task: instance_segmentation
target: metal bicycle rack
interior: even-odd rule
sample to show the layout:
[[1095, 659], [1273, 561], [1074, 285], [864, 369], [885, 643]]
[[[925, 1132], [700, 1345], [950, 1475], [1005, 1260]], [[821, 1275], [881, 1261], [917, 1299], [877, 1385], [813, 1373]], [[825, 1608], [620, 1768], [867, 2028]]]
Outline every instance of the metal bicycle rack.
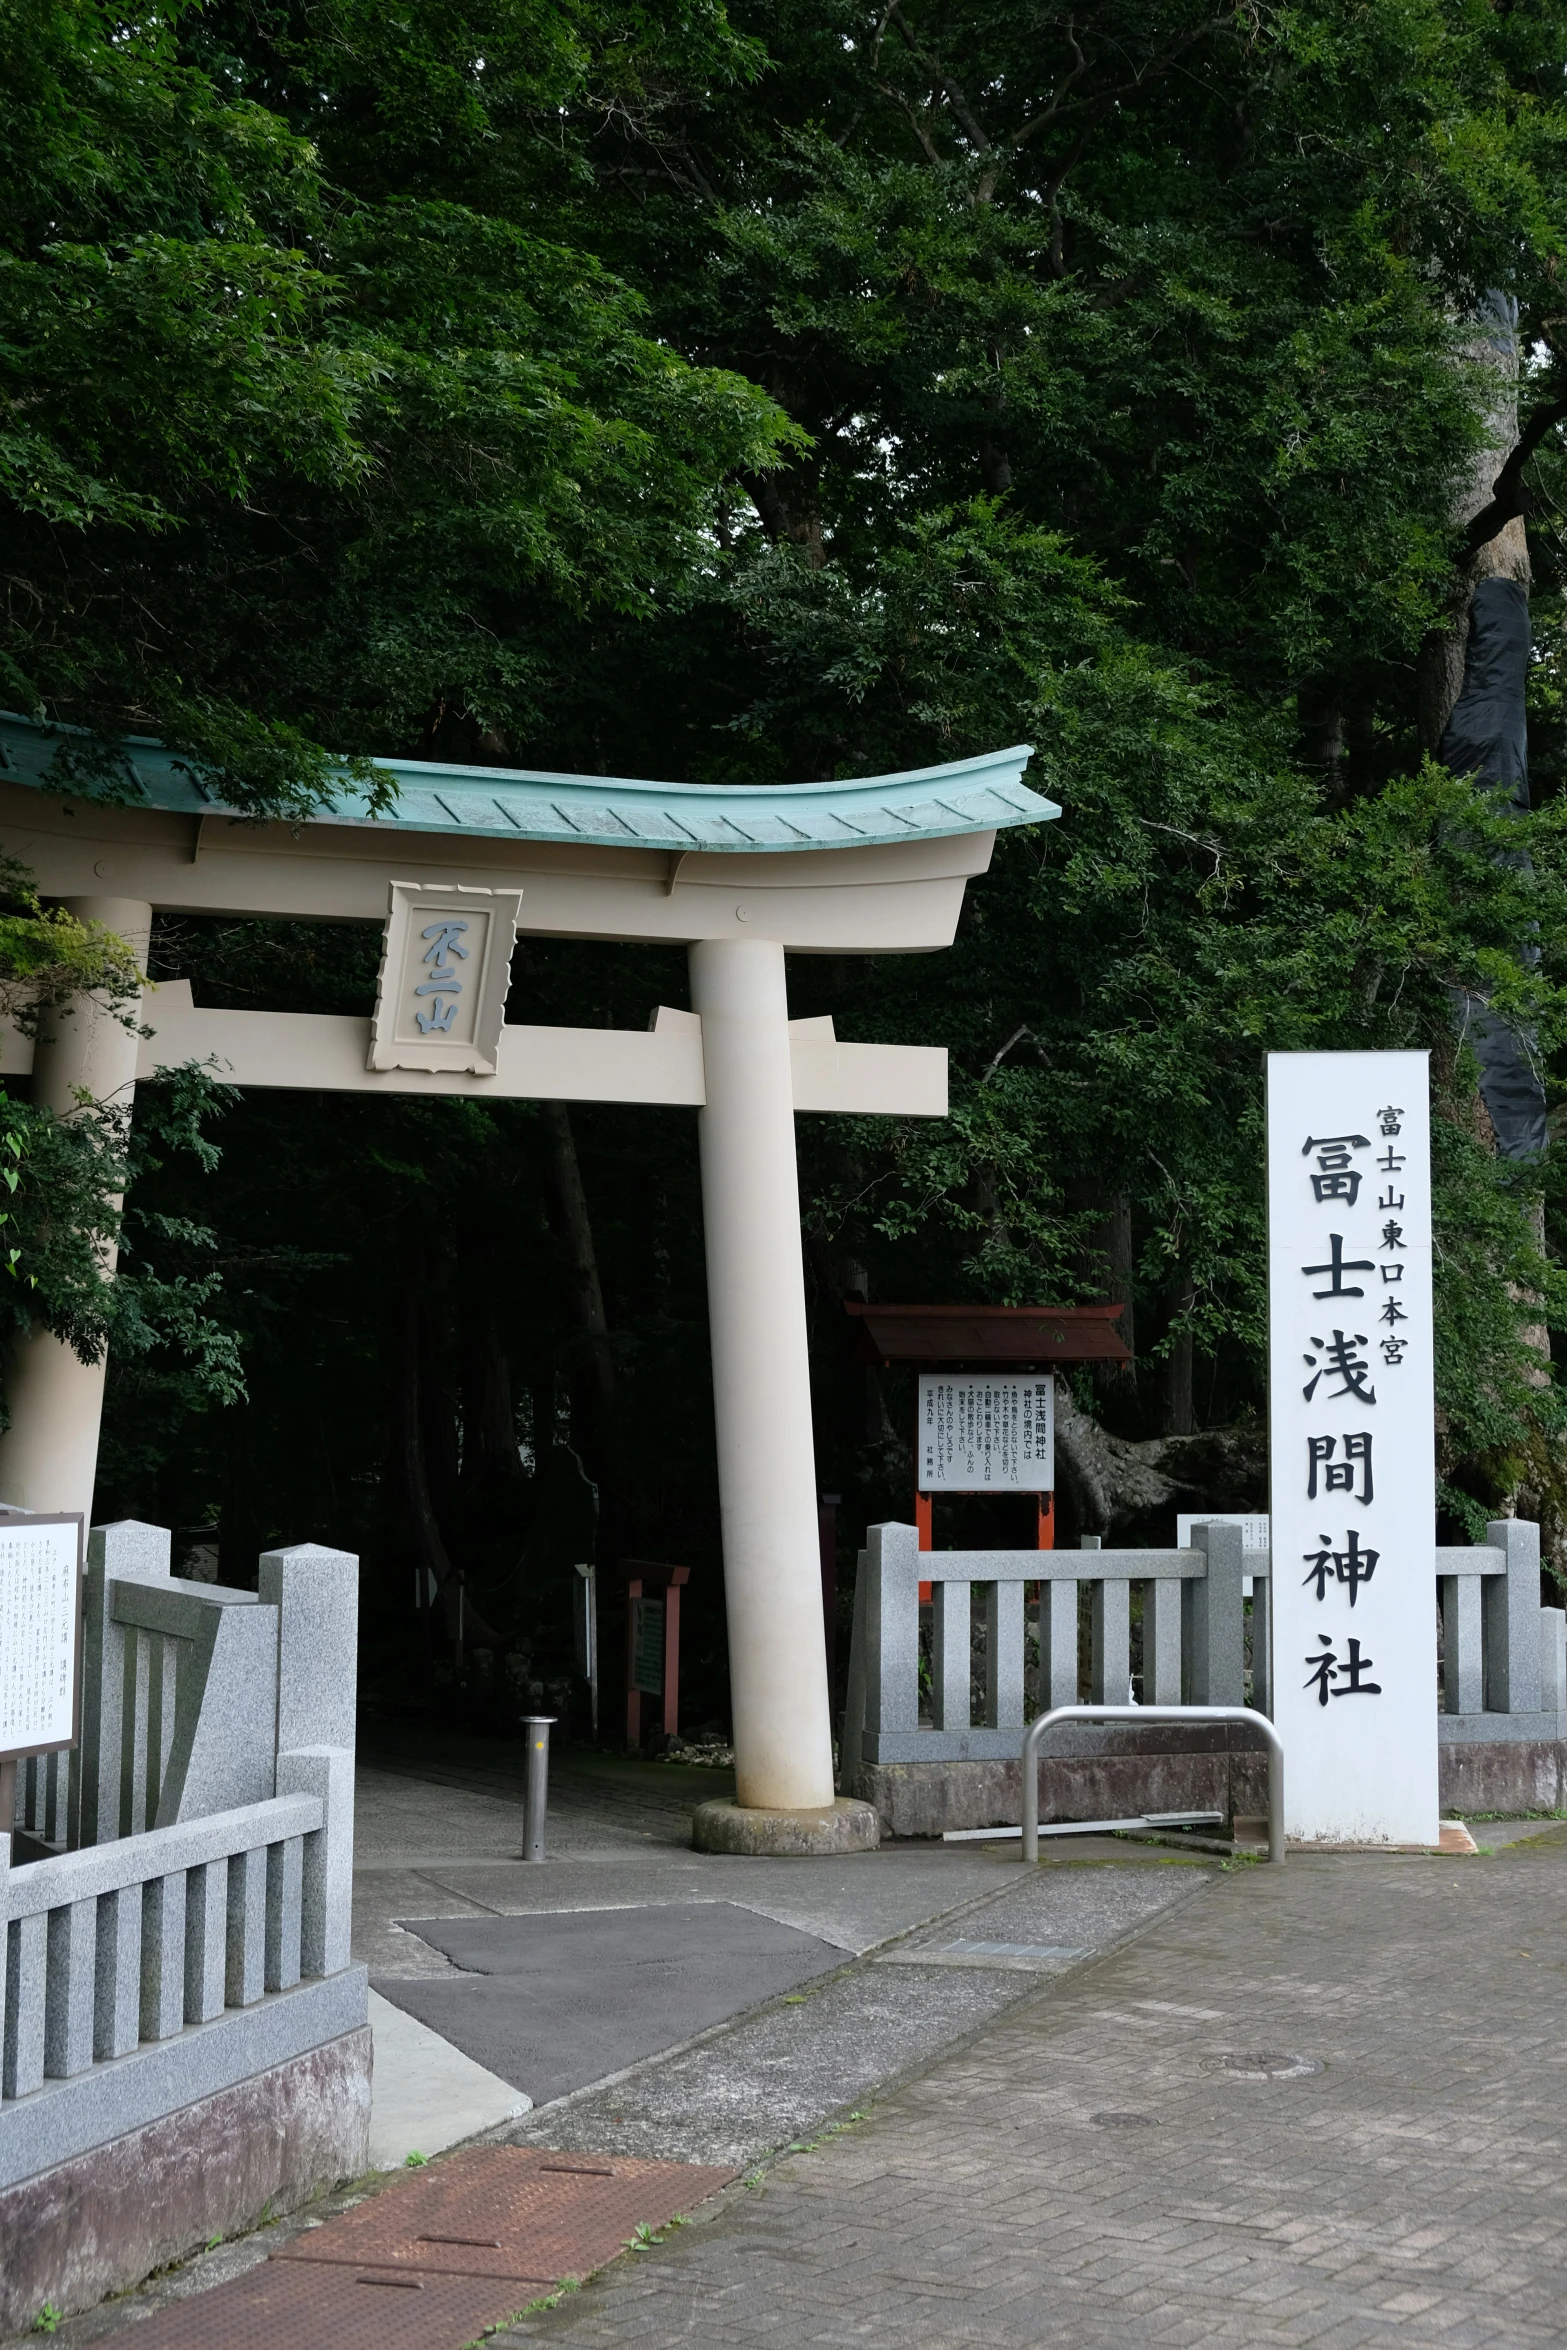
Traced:
[[1268, 1862], [1282, 1865], [1285, 1853], [1284, 1812], [1284, 1757], [1282, 1741], [1270, 1719], [1245, 1706], [1101, 1704], [1088, 1703], [1056, 1707], [1037, 1718], [1027, 1730], [1022, 1746], [1022, 1859], [1025, 1864], [1037, 1862], [1039, 1842], [1038, 1755], [1043, 1738], [1053, 1728], [1065, 1722], [1222, 1723], [1247, 1725], [1261, 1733], [1269, 1749], [1269, 1821]]

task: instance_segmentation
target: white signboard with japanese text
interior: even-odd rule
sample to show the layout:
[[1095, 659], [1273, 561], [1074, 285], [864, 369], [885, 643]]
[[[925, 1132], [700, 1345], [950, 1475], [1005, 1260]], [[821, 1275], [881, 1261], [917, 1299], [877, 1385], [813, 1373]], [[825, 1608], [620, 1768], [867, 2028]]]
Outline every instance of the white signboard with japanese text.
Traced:
[[1436, 1845], [1439, 1831], [1434, 1553], [1435, 1495], [1428, 1055], [1371, 1052], [1268, 1055], [1272, 1714], [1284, 1744], [1287, 1834], [1302, 1841]]
[[1054, 1378], [1048, 1374], [935, 1374], [921, 1374], [918, 1383], [918, 1489], [925, 1493], [991, 1491], [1046, 1492], [1054, 1490]]
[[496, 1071], [521, 891], [394, 881], [390, 893], [368, 1063], [369, 1069], [419, 1069], [493, 1075]]
[[81, 1623], [81, 1517], [0, 1517], [0, 1760], [58, 1750], [75, 1742]]

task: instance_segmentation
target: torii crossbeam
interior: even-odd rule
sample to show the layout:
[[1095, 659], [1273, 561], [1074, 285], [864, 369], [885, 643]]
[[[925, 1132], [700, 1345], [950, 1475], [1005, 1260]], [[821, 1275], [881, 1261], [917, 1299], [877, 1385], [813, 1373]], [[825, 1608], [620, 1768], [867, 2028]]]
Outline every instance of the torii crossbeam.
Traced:
[[[307, 823], [245, 821], [207, 797], [189, 769], [157, 743], [132, 737], [121, 748], [129, 802], [82, 800], [50, 775], [63, 733], [0, 714], [0, 848], [33, 871], [41, 893], [118, 932], [144, 958], [154, 911], [384, 923], [385, 946], [375, 1019], [203, 1010], [183, 983], [147, 991], [140, 1041], [90, 999], [53, 1015], [31, 1061], [35, 1098], [66, 1114], [80, 1095], [123, 1100], [156, 1068], [210, 1059], [237, 1085], [682, 1104], [698, 1108], [738, 1800], [743, 1812], [780, 1814], [777, 1849], [875, 1839], [852, 1806], [834, 1806], [793, 1114], [798, 1110], [941, 1116], [947, 1108], [944, 1050], [839, 1043], [831, 1020], [789, 1021], [785, 953], [922, 953], [951, 944], [968, 878], [987, 870], [997, 828], [1054, 819], [1060, 810], [1021, 784], [1028, 746], [898, 776], [767, 789], [708, 787], [384, 760], [400, 791], [391, 813], [375, 819], [351, 783]], [[646, 1032], [505, 1025], [505, 977], [515, 933], [688, 946], [692, 1011], [659, 1007]], [[23, 1507], [90, 1511], [105, 1373], [42, 1334], [29, 1340], [11, 1376], [12, 1425], [0, 1443], [0, 1492]], [[766, 1844], [767, 1822], [746, 1820], [745, 1849]], [[24, 1040], [14, 1039], [5, 1066], [28, 1066]]]

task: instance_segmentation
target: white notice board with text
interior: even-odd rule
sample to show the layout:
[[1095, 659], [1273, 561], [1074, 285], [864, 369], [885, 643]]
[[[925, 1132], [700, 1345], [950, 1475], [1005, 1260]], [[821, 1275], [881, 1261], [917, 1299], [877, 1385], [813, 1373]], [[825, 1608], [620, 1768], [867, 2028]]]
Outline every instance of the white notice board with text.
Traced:
[[76, 1739], [81, 1636], [81, 1516], [0, 1516], [0, 1761], [62, 1749]]
[[921, 1374], [918, 1383], [918, 1489], [922, 1492], [1046, 1492], [1054, 1490], [1054, 1380], [1051, 1374], [933, 1374]]

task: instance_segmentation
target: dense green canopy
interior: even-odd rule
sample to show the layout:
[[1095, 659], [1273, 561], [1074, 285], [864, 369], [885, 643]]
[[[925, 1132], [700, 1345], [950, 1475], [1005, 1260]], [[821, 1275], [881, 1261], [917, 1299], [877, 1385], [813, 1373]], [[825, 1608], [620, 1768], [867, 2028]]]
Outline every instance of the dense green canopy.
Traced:
[[[159, 732], [203, 761], [246, 806], [308, 804], [325, 753], [464, 757], [700, 780], [793, 781], [1039, 746], [1031, 779], [1065, 810], [1060, 825], [1003, 841], [950, 956], [805, 964], [791, 974], [798, 1011], [833, 1010], [841, 1033], [947, 1042], [955, 1114], [945, 1127], [802, 1121], [823, 1482], [844, 1493], [849, 1545], [867, 1518], [907, 1506], [904, 1407], [846, 1361], [841, 1297], [1127, 1297], [1137, 1376], [1081, 1391], [1111, 1426], [1136, 1437], [1240, 1426], [1261, 1404], [1261, 1054], [1271, 1046], [1422, 1045], [1433, 1053], [1442, 1245], [1439, 1259], [1443, 1506], [1456, 1526], [1500, 1505], [1537, 1509], [1561, 1543], [1561, 1411], [1533, 1327], [1558, 1311], [1559, 1279], [1537, 1250], [1553, 1170], [1498, 1161], [1456, 1036], [1453, 988], [1488, 990], [1557, 1052], [1563, 1023], [1559, 277], [1567, 238], [1567, 4], [1450, 0], [1113, 0], [1087, 13], [1022, 0], [779, 0], [679, 12], [418, 0], [187, 1], [149, 15], [1, 0], [0, 496], [5, 499], [6, 695], [18, 708]], [[362, 1547], [385, 1580], [383, 1655], [407, 1650], [410, 1560], [470, 1568], [499, 1644], [524, 1641], [579, 1503], [551, 1449], [573, 1439], [599, 1481], [602, 1552], [716, 1558], [691, 1121], [681, 1115], [251, 1099], [214, 1128], [222, 1162], [167, 1145], [192, 1133], [188, 1090], [145, 1145], [129, 1264], [152, 1287], [119, 1351], [105, 1485], [114, 1505], [196, 1526], [220, 1517], [239, 1572], [258, 1535], [313, 1533]], [[1510, 396], [1536, 421], [1521, 481], [1532, 499], [1536, 812], [1519, 820], [1429, 762], [1442, 631], [1461, 626]], [[634, 1023], [681, 999], [679, 958], [532, 944], [518, 957], [512, 1016]], [[283, 945], [265, 926], [165, 925], [156, 967], [189, 973], [208, 1002], [279, 1002]], [[291, 939], [318, 1008], [360, 1008], [374, 976], [375, 942], [350, 931]], [[1517, 305], [1521, 382], [1476, 321]], [[158, 1321], [157, 1296], [185, 1282], [182, 1336]]]
[[8, 507], [6, 690], [14, 704], [104, 723], [142, 721], [219, 771], [235, 804], [286, 808], [308, 796], [322, 746], [351, 753], [430, 740], [450, 710], [484, 733], [536, 725], [546, 684], [530, 639], [599, 610], [638, 613], [691, 572], [716, 484], [738, 465], [765, 464], [786, 429], [763, 395], [737, 374], [688, 366], [651, 331], [645, 305], [535, 199], [541, 133], [566, 101], [637, 107], [666, 75], [731, 78], [745, 58], [717, 15], [677, 45], [650, 23], [614, 38], [547, 5], [490, 28], [438, 7], [396, 25], [370, 5], [268, 12], [174, 4], [128, 20], [91, 0], [7, 0], [1, 113], [5, 331], [0, 350], [0, 477]]

